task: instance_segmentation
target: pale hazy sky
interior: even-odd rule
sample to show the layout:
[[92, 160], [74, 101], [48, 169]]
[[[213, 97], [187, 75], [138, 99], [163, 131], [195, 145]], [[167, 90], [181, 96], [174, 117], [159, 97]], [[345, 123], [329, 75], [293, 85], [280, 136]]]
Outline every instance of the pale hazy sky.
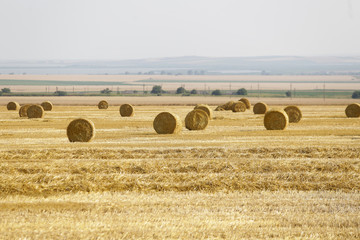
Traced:
[[360, 55], [360, 1], [356, 0], [0, 0], [0, 60], [81, 59], [108, 60], [162, 57], [187, 56], [191, 55], [215, 57], [281, 55], [315, 56], [342, 55]]

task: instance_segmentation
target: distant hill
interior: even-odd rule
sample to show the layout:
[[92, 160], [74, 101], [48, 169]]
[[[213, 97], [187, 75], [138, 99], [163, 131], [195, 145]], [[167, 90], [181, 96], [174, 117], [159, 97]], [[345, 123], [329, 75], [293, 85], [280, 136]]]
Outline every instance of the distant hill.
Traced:
[[236, 57], [216, 57], [185, 56], [181, 57], [155, 58], [146, 59], [103, 61], [90, 60], [86, 61], [57, 60], [51, 61], [0, 61], [0, 73], [5, 74], [110, 74], [207, 74], [268, 74], [272, 75], [285, 74], [341, 74], [360, 75], [360, 57], [345, 57], [341, 56], [329, 57], [309, 57], [287, 56]]

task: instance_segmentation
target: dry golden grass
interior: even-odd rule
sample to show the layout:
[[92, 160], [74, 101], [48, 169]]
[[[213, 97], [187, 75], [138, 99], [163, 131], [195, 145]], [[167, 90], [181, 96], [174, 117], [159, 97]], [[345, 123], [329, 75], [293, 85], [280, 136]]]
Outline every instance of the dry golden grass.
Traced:
[[98, 193], [80, 193], [40, 198], [12, 196], [0, 200], [0, 213], [2, 217], [0, 233], [3, 239], [139, 239], [267, 239], [271, 238], [280, 239], [360, 239], [359, 193], [323, 192], [307, 192], [285, 191], [278, 192], [258, 191], [256, 192], [209, 193], [193, 192], [186, 193], [166, 192], [145, 194], [133, 192], [115, 193], [106, 192]]
[[[360, 118], [346, 118], [344, 111], [345, 106], [301, 106], [303, 117], [299, 124], [290, 124], [285, 131], [267, 131], [263, 125], [263, 115], [256, 115], [249, 111], [239, 114], [228, 111], [214, 112], [214, 118], [204, 131], [189, 131], [184, 126], [179, 135], [158, 135], [153, 128], [153, 120], [161, 112], [167, 111], [176, 113], [184, 121], [186, 114], [192, 110], [193, 106], [137, 106], [137, 114], [131, 118], [120, 118], [118, 106], [110, 106], [107, 111], [102, 111], [93, 106], [58, 106], [41, 119], [20, 118], [17, 112], [9, 112], [4, 105], [0, 110], [0, 236], [5, 239], [20, 238], [82, 238], [193, 239], [205, 238], [216, 239], [263, 238], [348, 239], [359, 239], [360, 232]], [[72, 120], [81, 117], [92, 120], [98, 133], [91, 143], [69, 143], [65, 130]]]

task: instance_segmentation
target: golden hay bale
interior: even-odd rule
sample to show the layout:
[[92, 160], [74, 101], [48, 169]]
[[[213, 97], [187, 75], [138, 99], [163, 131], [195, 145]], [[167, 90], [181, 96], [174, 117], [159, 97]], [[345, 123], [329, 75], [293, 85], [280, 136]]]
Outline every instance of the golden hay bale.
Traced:
[[88, 142], [92, 140], [94, 138], [95, 134], [95, 127], [92, 121], [86, 119], [80, 118], [76, 119], [71, 122], [70, 123], [67, 128], [67, 135], [70, 142]]
[[221, 106], [226, 110], [232, 110], [232, 107], [235, 102], [234, 101], [230, 101], [228, 102]]
[[7, 110], [18, 110], [20, 107], [19, 103], [15, 102], [9, 102], [7, 105]]
[[209, 117], [207, 113], [204, 110], [200, 109], [195, 109], [190, 112], [187, 115], [185, 119], [185, 125], [187, 129], [192, 130], [204, 130], [207, 126], [209, 122]]
[[360, 104], [356, 103], [355, 103], [348, 105], [345, 111], [347, 117], [351, 118], [360, 117]]
[[21, 106], [19, 110], [19, 116], [22, 117], [27, 117], [27, 110], [31, 105], [32, 104], [27, 104], [22, 106]]
[[223, 105], [219, 106], [214, 110], [217, 111], [225, 111], [225, 108], [224, 110]]
[[235, 103], [234, 102], [232, 109], [233, 112], [244, 112], [246, 111], [246, 107], [245, 103], [241, 101], [240, 103], [240, 101]]
[[259, 102], [255, 104], [253, 108], [253, 110], [254, 114], [265, 114], [268, 110], [268, 108], [267, 104], [262, 102]]
[[108, 107], [108, 102], [104, 100], [100, 101], [98, 104], [98, 108], [101, 109], [107, 109]]
[[288, 106], [283, 110], [287, 113], [289, 120], [290, 123], [297, 123], [301, 120], [302, 116], [302, 113], [300, 109], [296, 106]]
[[32, 105], [28, 107], [27, 112], [27, 117], [30, 118], [42, 118], [44, 114], [44, 110], [42, 106], [38, 105]]
[[267, 130], [284, 130], [287, 126], [289, 122], [289, 120], [288, 116], [285, 111], [281, 110], [269, 110], [271, 111], [267, 111], [264, 117], [264, 125]]
[[123, 104], [122, 106], [121, 104], [119, 111], [120, 111], [120, 115], [123, 117], [130, 117], [134, 115], [134, 109], [132, 105], [128, 104]]
[[43, 107], [44, 111], [51, 111], [53, 107], [53, 104], [49, 101], [44, 101], [46, 102], [42, 102], [41, 105]]
[[176, 134], [180, 132], [182, 128], [182, 123], [180, 118], [176, 115], [169, 112], [162, 112], [156, 116], [153, 122], [153, 126], [155, 130], [158, 134]]
[[246, 98], [241, 98], [239, 101], [243, 102], [246, 106], [246, 109], [250, 109], [251, 107], [250, 101]]
[[208, 114], [210, 120], [211, 118], [212, 120], [213, 115], [212, 111], [208, 105], [203, 104], [199, 104], [197, 105], [196, 105], [194, 109], [200, 109], [204, 111]]

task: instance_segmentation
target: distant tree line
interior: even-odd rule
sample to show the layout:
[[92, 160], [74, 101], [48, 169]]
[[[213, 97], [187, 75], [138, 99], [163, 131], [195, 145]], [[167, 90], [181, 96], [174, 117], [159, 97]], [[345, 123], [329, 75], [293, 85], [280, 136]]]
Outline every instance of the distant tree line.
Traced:
[[352, 98], [355, 99], [359, 99], [360, 97], [360, 91], [354, 91], [352, 95]]

